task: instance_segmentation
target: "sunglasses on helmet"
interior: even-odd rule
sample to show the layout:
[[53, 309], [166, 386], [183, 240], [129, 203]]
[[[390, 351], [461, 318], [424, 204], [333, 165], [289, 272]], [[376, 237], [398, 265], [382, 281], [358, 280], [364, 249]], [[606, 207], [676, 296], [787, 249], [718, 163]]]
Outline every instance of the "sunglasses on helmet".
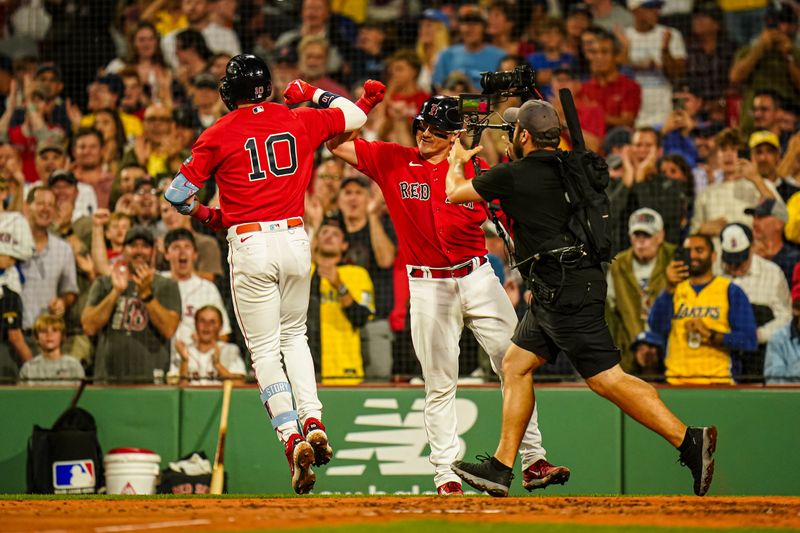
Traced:
[[431, 125], [423, 122], [420, 125], [419, 130], [422, 134], [428, 132], [432, 135], [438, 138], [443, 139], [448, 139], [450, 134], [450, 133], [435, 128]]

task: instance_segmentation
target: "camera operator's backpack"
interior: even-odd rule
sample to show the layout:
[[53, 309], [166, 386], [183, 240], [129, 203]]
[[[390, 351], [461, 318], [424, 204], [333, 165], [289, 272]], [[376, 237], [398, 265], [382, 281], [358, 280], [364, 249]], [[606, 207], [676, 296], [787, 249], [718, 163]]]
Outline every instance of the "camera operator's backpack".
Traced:
[[607, 262], [611, 261], [610, 210], [610, 200], [605, 192], [610, 180], [607, 164], [604, 159], [595, 153], [586, 149], [576, 110], [571, 92], [567, 89], [560, 89], [559, 95], [574, 149], [570, 152], [556, 151], [560, 163], [562, 180], [573, 213], [568, 225], [569, 229], [584, 246], [591, 260], [597, 262]]
[[611, 261], [610, 210], [610, 201], [605, 191], [610, 179], [607, 165], [604, 159], [595, 153], [585, 149], [576, 149], [570, 152], [556, 151], [560, 164], [561, 175], [568, 201], [572, 209], [572, 215], [567, 227], [585, 247], [586, 251], [593, 262], [607, 262]]

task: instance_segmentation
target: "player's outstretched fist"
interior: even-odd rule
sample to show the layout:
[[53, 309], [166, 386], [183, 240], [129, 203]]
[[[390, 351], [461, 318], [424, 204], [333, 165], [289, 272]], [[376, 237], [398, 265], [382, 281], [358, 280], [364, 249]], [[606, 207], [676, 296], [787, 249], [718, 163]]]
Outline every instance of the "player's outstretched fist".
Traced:
[[311, 101], [317, 88], [300, 79], [295, 79], [289, 83], [283, 94], [284, 100], [286, 104], [291, 105], [297, 104], [308, 101]]
[[367, 114], [385, 98], [386, 87], [382, 82], [375, 80], [367, 80], [364, 84], [364, 91], [359, 100], [355, 102], [358, 107]]
[[364, 82], [364, 93], [362, 97], [370, 101], [371, 105], [376, 105], [381, 102], [384, 98], [386, 90], [386, 86], [380, 81], [371, 79]]

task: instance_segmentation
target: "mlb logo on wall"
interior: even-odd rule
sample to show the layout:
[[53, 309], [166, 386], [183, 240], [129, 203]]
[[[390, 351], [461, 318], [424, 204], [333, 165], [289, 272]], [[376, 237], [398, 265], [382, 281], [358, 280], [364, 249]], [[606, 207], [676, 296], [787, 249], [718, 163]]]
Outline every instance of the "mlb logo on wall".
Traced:
[[53, 485], [56, 493], [94, 493], [96, 484], [95, 471], [95, 466], [92, 460], [87, 459], [85, 460], [61, 461], [53, 462]]

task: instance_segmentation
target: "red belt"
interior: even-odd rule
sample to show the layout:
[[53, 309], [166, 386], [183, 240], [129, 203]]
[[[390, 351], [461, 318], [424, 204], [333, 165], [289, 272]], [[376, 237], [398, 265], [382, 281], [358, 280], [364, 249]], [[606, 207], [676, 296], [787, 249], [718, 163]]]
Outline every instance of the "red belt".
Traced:
[[293, 217], [288, 219], [270, 222], [257, 222], [241, 224], [236, 227], [236, 233], [240, 235], [245, 233], [265, 231], [278, 231], [303, 225], [303, 219], [300, 217]]
[[488, 262], [487, 256], [482, 256], [473, 260], [462, 266], [458, 266], [450, 268], [432, 268], [410, 267], [409, 276], [413, 278], [422, 278], [445, 279], [465, 277], [479, 267]]

